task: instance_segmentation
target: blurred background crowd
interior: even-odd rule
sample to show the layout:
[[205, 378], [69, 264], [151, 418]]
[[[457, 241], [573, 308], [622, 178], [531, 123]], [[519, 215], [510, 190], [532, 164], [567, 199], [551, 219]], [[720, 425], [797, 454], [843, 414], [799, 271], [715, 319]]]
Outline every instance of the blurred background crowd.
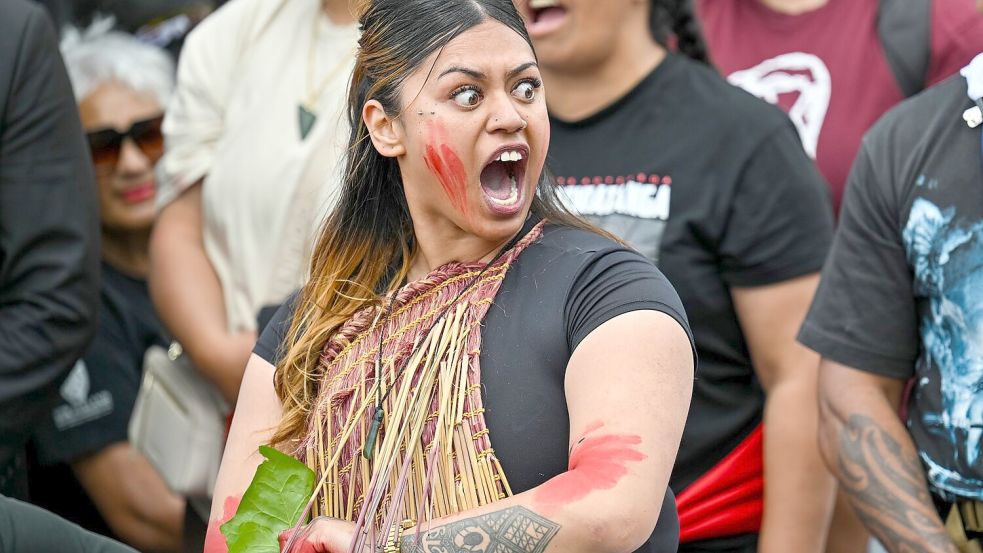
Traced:
[[[654, 260], [678, 290], [692, 326], [699, 357], [693, 402], [671, 485], [679, 503], [681, 551], [865, 552], [870, 551], [980, 551], [983, 501], [983, 182], [980, 132], [983, 113], [983, 43], [983, 0], [516, 0], [537, 49], [553, 128], [548, 163], [570, 206]], [[5, 551], [4, 529], [22, 519], [56, 538], [82, 528], [146, 552], [200, 551], [226, 424], [235, 404], [245, 364], [266, 320], [304, 281], [313, 237], [332, 200], [349, 127], [343, 111], [359, 33], [347, 0], [0, 0], [0, 515], [0, 551]], [[929, 543], [945, 527], [952, 543]]]

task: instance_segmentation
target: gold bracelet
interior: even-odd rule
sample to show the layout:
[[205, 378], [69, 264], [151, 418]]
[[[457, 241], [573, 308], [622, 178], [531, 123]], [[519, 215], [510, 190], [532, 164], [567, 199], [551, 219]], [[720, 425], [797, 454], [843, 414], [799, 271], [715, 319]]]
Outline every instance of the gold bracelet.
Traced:
[[400, 553], [400, 544], [403, 534], [406, 530], [415, 526], [415, 521], [409, 519], [405, 519], [399, 524], [393, 526], [390, 530], [389, 539], [387, 540], [387, 544], [383, 549], [383, 553]]

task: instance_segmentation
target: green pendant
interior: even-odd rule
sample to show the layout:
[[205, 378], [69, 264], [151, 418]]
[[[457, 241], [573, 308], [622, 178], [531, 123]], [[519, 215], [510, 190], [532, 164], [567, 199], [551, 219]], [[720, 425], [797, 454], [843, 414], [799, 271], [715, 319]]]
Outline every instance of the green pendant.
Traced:
[[298, 117], [300, 136], [302, 140], [306, 139], [314, 125], [317, 117], [315, 113], [306, 108], [303, 104], [298, 104]]

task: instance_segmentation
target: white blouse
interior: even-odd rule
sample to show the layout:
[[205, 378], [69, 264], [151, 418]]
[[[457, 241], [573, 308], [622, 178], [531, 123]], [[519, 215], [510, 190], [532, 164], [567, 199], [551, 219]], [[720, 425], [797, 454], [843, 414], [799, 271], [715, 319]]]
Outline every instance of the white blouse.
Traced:
[[[331, 204], [340, 180], [342, 155], [350, 137], [346, 111], [347, 88], [353, 66], [358, 34], [356, 25], [334, 25], [320, 10], [320, 0], [232, 0], [202, 22], [187, 38], [180, 58], [177, 90], [167, 109], [163, 129], [166, 149], [158, 168], [157, 208], [161, 209], [202, 178], [204, 247], [222, 285], [229, 331], [254, 330], [260, 308], [280, 303], [304, 282], [315, 232]], [[317, 119], [306, 139], [300, 138], [298, 104], [315, 94]]]

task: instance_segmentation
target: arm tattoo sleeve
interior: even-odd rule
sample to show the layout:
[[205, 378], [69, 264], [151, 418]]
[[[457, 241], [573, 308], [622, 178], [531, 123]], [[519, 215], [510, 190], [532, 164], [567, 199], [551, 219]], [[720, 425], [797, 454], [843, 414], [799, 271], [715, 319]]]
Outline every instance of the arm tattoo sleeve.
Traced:
[[934, 507], [925, 482], [924, 473], [916, 453], [899, 442], [873, 419], [860, 415], [851, 415], [841, 435], [837, 471], [842, 488], [851, 498], [851, 502], [866, 526], [891, 553], [939, 553], [956, 551], [944, 529]]
[[521, 506], [516, 506], [474, 517], [455, 521], [420, 533], [419, 543], [414, 532], [402, 537], [400, 544], [400, 553], [542, 553], [560, 528], [559, 524], [544, 518]]

